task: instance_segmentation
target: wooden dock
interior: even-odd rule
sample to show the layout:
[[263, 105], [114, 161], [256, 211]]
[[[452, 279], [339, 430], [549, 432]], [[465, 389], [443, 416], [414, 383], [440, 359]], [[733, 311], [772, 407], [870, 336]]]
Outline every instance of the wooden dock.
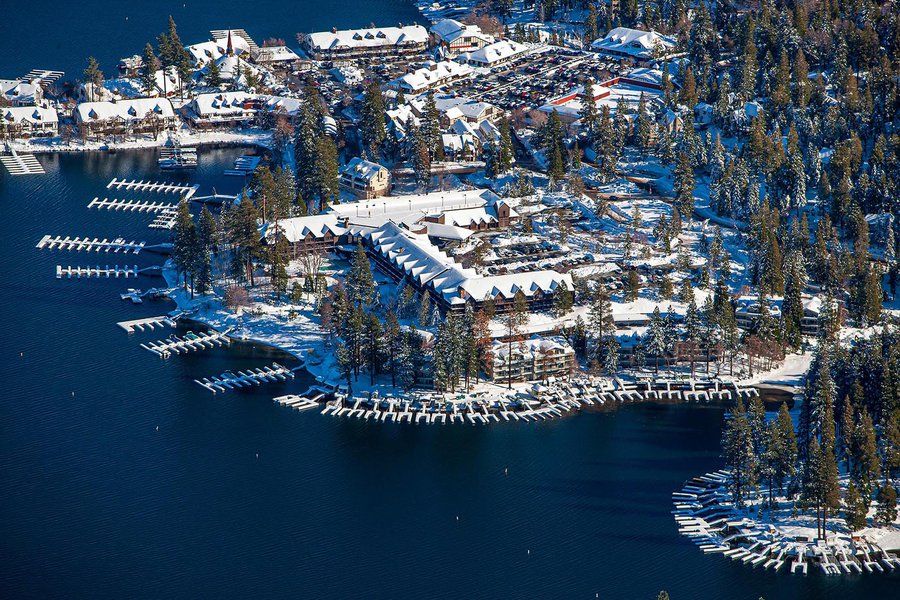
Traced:
[[172, 354], [179, 354], [202, 350], [230, 344], [230, 339], [227, 335], [228, 331], [223, 332], [212, 332], [198, 333], [188, 332], [182, 337], [173, 335], [164, 340], [142, 343], [141, 346], [163, 358], [167, 358]]
[[190, 199], [200, 187], [197, 185], [190, 186], [175, 184], [176, 183], [129, 180], [121, 180], [114, 178], [106, 185], [107, 189], [123, 189], [127, 191], [131, 191], [152, 192], [164, 194], [175, 194], [183, 196], [186, 199]]
[[142, 332], [147, 331], [153, 331], [160, 328], [169, 327], [175, 328], [176, 324], [174, 319], [166, 315], [119, 322], [116, 324], [125, 331], [130, 334], [134, 333], [138, 331]]
[[117, 278], [122, 277], [126, 278], [138, 276], [139, 272], [137, 265], [131, 266], [120, 267], [116, 265], [111, 268], [108, 264], [104, 267], [96, 266], [97, 267], [67, 266], [57, 265], [56, 272], [57, 279], [68, 278]]
[[283, 381], [294, 378], [294, 372], [274, 361], [271, 366], [234, 372], [229, 371], [217, 376], [193, 380], [198, 384], [215, 394], [219, 392], [246, 387], [257, 386], [263, 383]]
[[96, 252], [120, 252], [137, 254], [146, 247], [146, 242], [127, 241], [123, 238], [108, 239], [72, 237], [68, 236], [64, 238], [60, 236], [44, 235], [35, 247], [39, 249]]

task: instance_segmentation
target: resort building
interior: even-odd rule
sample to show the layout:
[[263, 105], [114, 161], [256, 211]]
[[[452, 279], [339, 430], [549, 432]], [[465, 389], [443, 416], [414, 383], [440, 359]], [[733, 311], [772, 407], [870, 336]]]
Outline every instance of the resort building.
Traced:
[[407, 94], [419, 94], [426, 91], [449, 85], [458, 81], [471, 77], [473, 71], [470, 66], [451, 61], [434, 62], [430, 60], [425, 66], [394, 80], [387, 84], [388, 88], [399, 90]]
[[340, 171], [339, 182], [342, 188], [352, 193], [359, 198], [370, 199], [386, 195], [390, 188], [390, 171], [382, 165], [354, 156]]
[[189, 104], [186, 114], [189, 121], [196, 127], [204, 128], [215, 127], [234, 127], [251, 122], [265, 103], [267, 98], [244, 92], [223, 92], [219, 93], [198, 94]]
[[464, 52], [474, 51], [494, 43], [494, 37], [481, 31], [480, 27], [476, 25], [467, 25], [453, 19], [444, 19], [434, 24], [429, 30], [433, 37], [434, 42], [445, 49], [447, 56], [452, 57]]
[[464, 268], [450, 257], [433, 245], [426, 234], [414, 233], [391, 220], [376, 228], [361, 228], [352, 236], [365, 245], [369, 255], [380, 269], [398, 281], [404, 280], [420, 293], [428, 293], [441, 311], [462, 312], [468, 304], [477, 310], [488, 298], [494, 303], [497, 314], [512, 311], [517, 297], [522, 297], [531, 312], [552, 309], [554, 294], [560, 285], [573, 290], [571, 275], [548, 270], [484, 276], [473, 269]]
[[482, 231], [492, 229], [506, 228], [519, 221], [519, 214], [505, 201], [499, 198], [498, 200], [477, 208], [469, 208], [444, 211], [428, 215], [423, 220], [427, 222], [453, 226], [476, 231]]
[[[754, 295], [746, 295], [738, 298], [735, 313], [736, 324], [741, 330], [753, 330], [762, 314], [758, 296]], [[801, 331], [804, 336], [818, 336], [819, 328], [819, 318], [823, 302], [820, 297], [803, 296], [801, 300], [803, 307], [803, 316], [801, 320]], [[781, 318], [784, 300], [781, 296], [775, 296], [768, 299], [769, 313], [772, 319], [777, 320]], [[836, 311], [840, 313], [840, 308], [836, 306]]]
[[660, 103], [662, 96], [661, 72], [653, 69], [639, 68], [631, 71], [627, 74], [594, 84], [588, 89], [584, 86], [578, 86], [563, 94], [552, 98], [539, 108], [540, 112], [551, 113], [556, 111], [564, 123], [571, 123], [579, 119], [584, 102], [593, 101], [599, 112], [605, 105], [613, 116], [616, 112], [620, 100], [624, 100], [629, 109], [636, 109], [642, 96], [648, 104], [651, 111]]
[[348, 30], [333, 30], [329, 32], [317, 32], [304, 35], [301, 42], [302, 49], [312, 58], [318, 60], [345, 60], [361, 58], [377, 58], [386, 59], [423, 52], [427, 48], [428, 34], [425, 28], [419, 25], [391, 27]]
[[52, 137], [58, 135], [59, 123], [57, 111], [53, 109], [33, 106], [14, 106], [10, 107], [0, 107], [0, 127], [7, 138]]
[[493, 356], [488, 375], [497, 383], [532, 381], [541, 381], [553, 377], [567, 377], [575, 366], [575, 351], [562, 337], [543, 338], [534, 337], [523, 341], [510, 343], [497, 340], [492, 343], [491, 351]]
[[251, 54], [253, 59], [257, 64], [288, 68], [301, 60], [299, 56], [292, 50], [286, 46], [265, 46], [258, 49]]
[[523, 44], [508, 39], [504, 39], [471, 52], [466, 52], [459, 55], [458, 60], [474, 66], [485, 68], [492, 68], [509, 62], [520, 57], [529, 52], [529, 47]]
[[230, 52], [234, 55], [249, 58], [255, 44], [247, 40], [237, 31], [228, 30], [224, 32], [217, 32], [222, 36], [212, 40], [184, 47], [192, 58], [196, 69], [204, 68], [211, 61], [215, 62], [220, 60]]
[[77, 105], [74, 114], [75, 122], [84, 137], [108, 135], [127, 135], [145, 133], [157, 135], [162, 131], [175, 126], [176, 118], [172, 104], [167, 98], [137, 98], [112, 102], [84, 102]]
[[674, 40], [653, 31], [646, 31], [621, 27], [617, 27], [608, 32], [606, 36], [593, 42], [592, 49], [598, 53], [617, 58], [630, 59], [641, 62], [663, 58], [669, 55], [674, 51], [676, 44]]

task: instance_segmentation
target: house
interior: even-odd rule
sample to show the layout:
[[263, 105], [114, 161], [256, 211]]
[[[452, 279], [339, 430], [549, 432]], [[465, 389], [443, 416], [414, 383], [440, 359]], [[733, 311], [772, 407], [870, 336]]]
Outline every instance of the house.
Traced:
[[429, 30], [435, 42], [445, 48], [448, 56], [452, 57], [464, 52], [475, 51], [495, 42], [494, 37], [481, 31], [480, 27], [476, 25], [467, 25], [453, 19], [444, 19], [434, 24]]
[[672, 39], [653, 31], [646, 31], [621, 27], [617, 27], [608, 32], [606, 36], [594, 41], [591, 46], [593, 50], [601, 54], [617, 58], [630, 59], [641, 62], [662, 58], [672, 53], [676, 46], [676, 42]]
[[196, 127], [204, 128], [217, 127], [234, 127], [251, 122], [255, 117], [257, 113], [265, 104], [267, 97], [262, 97], [245, 92], [222, 92], [214, 93], [200, 94], [194, 97], [188, 106], [186, 113], [188, 120]]
[[288, 68], [301, 60], [298, 54], [286, 46], [265, 46], [252, 52], [252, 58], [257, 64]]
[[10, 105], [15, 107], [24, 106], [32, 106], [41, 105], [43, 98], [43, 90], [39, 84], [23, 80], [10, 80], [0, 79], [0, 96], [7, 101]]
[[341, 169], [339, 179], [340, 186], [360, 198], [369, 199], [380, 197], [388, 193], [390, 186], [390, 174], [387, 168], [381, 165], [355, 156]]
[[477, 67], [488, 68], [492, 68], [507, 63], [520, 57], [529, 52], [529, 47], [523, 44], [508, 39], [504, 39], [474, 51], [462, 53], [458, 56], [458, 60]]
[[[736, 325], [743, 330], [753, 330], [762, 314], [758, 296], [754, 295], [746, 295], [738, 298], [735, 310]], [[819, 329], [819, 316], [822, 309], [823, 300], [819, 297], [802, 296], [801, 301], [803, 308], [803, 316], [801, 320], [801, 331], [803, 335], [812, 336], [818, 335]], [[774, 296], [768, 299], [769, 314], [774, 321], [782, 317], [784, 299], [778, 296]], [[840, 312], [839, 304], [835, 310]]]
[[428, 33], [425, 28], [419, 25], [408, 26], [344, 30], [333, 29], [329, 32], [318, 32], [306, 34], [302, 37], [301, 48], [312, 58], [318, 60], [345, 60], [361, 58], [380, 58], [385, 59], [423, 52], [426, 48], [428, 41]]
[[53, 109], [31, 106], [13, 106], [11, 107], [0, 107], [0, 128], [5, 133], [5, 137], [14, 138], [51, 137], [58, 135], [59, 123], [57, 111]]
[[387, 88], [401, 90], [406, 94], [419, 94], [429, 90], [449, 85], [455, 82], [471, 77], [473, 71], [470, 66], [451, 61], [443, 61], [439, 62], [429, 61], [425, 66], [394, 80], [387, 84]]
[[145, 133], [151, 133], [155, 135], [164, 130], [175, 126], [177, 121], [171, 101], [164, 98], [137, 98], [112, 102], [108, 101], [98, 102], [82, 102], [75, 107], [74, 117], [78, 128], [85, 137], [105, 135], [127, 135]]
[[546, 380], [550, 377], [567, 377], [575, 365], [575, 352], [565, 339], [559, 336], [548, 338], [536, 336], [521, 342], [508, 343], [497, 340], [493, 342], [491, 349], [492, 357], [489, 376], [497, 383], [532, 381]]
[[[347, 232], [346, 219], [334, 213], [317, 214], [278, 220], [278, 230], [283, 234], [290, 245], [292, 252], [295, 257], [301, 254], [312, 252], [330, 252], [340, 243]], [[271, 243], [275, 236], [274, 223], [265, 225], [261, 233], [263, 240], [267, 243]]]
[[519, 214], [504, 200], [498, 199], [493, 202], [477, 208], [466, 208], [439, 212], [428, 215], [423, 219], [427, 222], [450, 225], [475, 231], [482, 231], [490, 229], [497, 229], [506, 228], [519, 221]]

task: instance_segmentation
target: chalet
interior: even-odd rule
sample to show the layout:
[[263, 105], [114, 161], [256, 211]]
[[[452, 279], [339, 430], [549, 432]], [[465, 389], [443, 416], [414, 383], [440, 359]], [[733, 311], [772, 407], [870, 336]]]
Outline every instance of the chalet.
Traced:
[[494, 37], [481, 31], [480, 27], [476, 25], [467, 25], [453, 19], [444, 19], [434, 24], [429, 30], [435, 43], [441, 46], [445, 49], [448, 56], [452, 57], [464, 52], [469, 52], [477, 50], [494, 43]]
[[469, 208], [444, 211], [425, 216], [424, 220], [428, 222], [454, 226], [476, 231], [506, 228], [519, 221], [519, 214], [504, 200], [500, 199], [478, 208]]
[[[347, 220], [333, 213], [319, 214], [278, 220], [278, 229], [286, 238], [295, 257], [301, 254], [312, 252], [329, 252], [335, 249], [342, 241], [347, 231]], [[275, 236], [275, 229], [273, 224], [267, 224], [262, 231], [262, 238], [267, 243], [272, 243]]]
[[500, 341], [494, 341], [491, 349], [492, 357], [489, 374], [495, 383], [534, 381], [546, 380], [551, 377], [568, 377], [575, 365], [575, 352], [563, 337], [544, 338], [536, 336], [519, 343], [510, 344]]
[[340, 187], [363, 199], [371, 199], [386, 195], [390, 188], [390, 174], [387, 168], [379, 164], [362, 159], [358, 157], [354, 157], [341, 169], [339, 179]]
[[167, 98], [137, 98], [112, 102], [108, 101], [98, 102], [82, 102], [75, 107], [74, 118], [78, 127], [84, 137], [108, 135], [128, 135], [144, 133], [152, 133], [156, 135], [162, 131], [176, 126], [176, 118], [172, 104]]
[[592, 49], [600, 54], [623, 59], [630, 59], [641, 62], [663, 58], [671, 54], [676, 46], [676, 42], [672, 39], [653, 31], [646, 31], [621, 27], [617, 27], [608, 32], [606, 36], [592, 42]]
[[249, 123], [254, 119], [257, 113], [265, 104], [267, 97], [262, 97], [244, 92], [224, 92], [216, 93], [200, 94], [194, 97], [188, 106], [186, 115], [191, 124], [198, 128], [226, 127], [230, 128]]
[[292, 50], [286, 46], [265, 46], [252, 52], [252, 58], [257, 64], [288, 68], [297, 63], [302, 59]]
[[529, 47], [523, 44], [508, 39], [504, 39], [474, 51], [461, 53], [458, 58], [459, 61], [464, 62], [477, 67], [486, 68], [493, 68], [514, 60], [524, 55], [529, 52]]
[[425, 28], [419, 25], [392, 27], [346, 30], [338, 30], [334, 29], [330, 32], [317, 32], [303, 35], [300, 47], [314, 60], [345, 60], [361, 58], [375, 58], [388, 59], [423, 52], [426, 48], [428, 41], [428, 33]]
[[0, 107], [0, 129], [5, 133], [5, 137], [12, 138], [50, 137], [58, 135], [59, 123], [57, 111], [53, 109], [30, 106], [14, 106], [10, 107]]
[[388, 88], [402, 91], [406, 94], [419, 94], [429, 90], [440, 88], [471, 77], [473, 71], [470, 66], [451, 61], [445, 61], [439, 62], [429, 61], [425, 66], [394, 80], [387, 84]]

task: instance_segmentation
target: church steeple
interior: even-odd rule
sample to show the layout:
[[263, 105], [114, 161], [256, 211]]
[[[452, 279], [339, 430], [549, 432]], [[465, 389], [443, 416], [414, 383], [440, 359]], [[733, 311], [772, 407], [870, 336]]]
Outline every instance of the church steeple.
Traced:
[[234, 56], [234, 51], [232, 41], [232, 34], [230, 29], [229, 28], [228, 34], [226, 54], [229, 56]]

